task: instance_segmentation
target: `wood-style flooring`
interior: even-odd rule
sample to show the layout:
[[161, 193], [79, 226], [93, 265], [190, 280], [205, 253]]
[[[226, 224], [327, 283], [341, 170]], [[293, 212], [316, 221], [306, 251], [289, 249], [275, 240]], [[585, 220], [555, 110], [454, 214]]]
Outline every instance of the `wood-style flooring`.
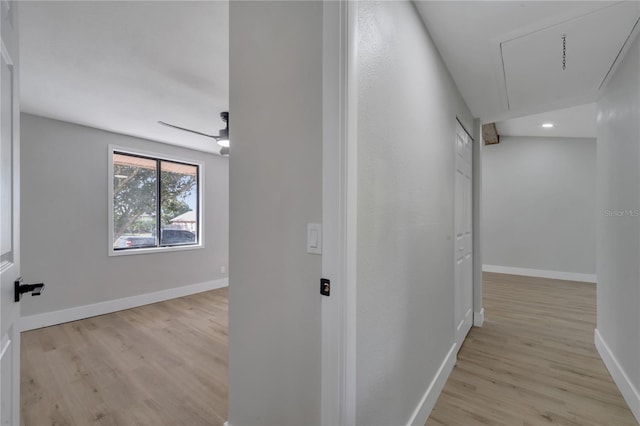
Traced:
[[[227, 288], [24, 333], [22, 337], [22, 426], [59, 425], [222, 425], [227, 416]], [[458, 361], [428, 421], [427, 426], [518, 425], [633, 425], [637, 424], [592, 344], [595, 324], [595, 286], [590, 284], [486, 273], [484, 285], [485, 325], [481, 328], [473, 328], [458, 355]]]
[[484, 273], [484, 294], [485, 322], [483, 328], [472, 328], [458, 355], [458, 360], [428, 421], [427, 426], [448, 425], [544, 425], [548, 424], [592, 426], [611, 426], [638, 425], [600, 358], [593, 343], [596, 320], [595, 285], [591, 284], [499, 274]]
[[228, 290], [224, 288], [182, 298], [23, 333], [21, 351], [21, 422], [23, 426], [58, 425], [142, 425], [149, 426], [172, 425], [223, 425], [227, 416]]

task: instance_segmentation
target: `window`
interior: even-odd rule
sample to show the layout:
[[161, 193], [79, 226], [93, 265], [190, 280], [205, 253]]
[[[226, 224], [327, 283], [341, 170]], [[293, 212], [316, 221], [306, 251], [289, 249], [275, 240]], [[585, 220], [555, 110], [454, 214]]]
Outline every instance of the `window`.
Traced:
[[113, 175], [111, 204], [112, 208], [111, 239], [113, 251], [121, 251], [182, 246], [198, 246], [200, 241], [200, 224], [199, 217], [200, 195], [200, 165], [159, 158], [127, 152], [112, 150], [112, 169]]

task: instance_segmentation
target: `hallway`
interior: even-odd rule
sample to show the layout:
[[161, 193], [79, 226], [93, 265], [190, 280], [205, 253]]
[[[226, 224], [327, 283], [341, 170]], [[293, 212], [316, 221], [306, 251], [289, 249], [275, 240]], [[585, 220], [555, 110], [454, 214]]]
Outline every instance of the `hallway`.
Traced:
[[599, 356], [593, 343], [596, 320], [596, 288], [593, 284], [489, 273], [484, 273], [484, 290], [485, 322], [483, 328], [473, 328], [458, 355], [458, 361], [426, 425], [473, 425], [478, 424], [533, 425], [550, 423], [568, 425], [637, 425], [635, 420]]

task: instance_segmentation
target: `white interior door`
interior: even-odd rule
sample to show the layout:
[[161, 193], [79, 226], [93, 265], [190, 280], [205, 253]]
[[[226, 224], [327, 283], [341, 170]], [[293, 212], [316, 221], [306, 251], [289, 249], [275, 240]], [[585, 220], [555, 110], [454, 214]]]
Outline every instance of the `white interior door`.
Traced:
[[1, 177], [0, 192], [0, 276], [1, 283], [0, 292], [0, 419], [1, 425], [19, 425], [20, 400], [20, 333], [17, 327], [17, 321], [20, 315], [20, 304], [14, 301], [14, 283], [20, 276], [19, 179], [20, 175], [19, 164], [19, 117], [17, 63], [18, 56], [16, 2], [0, 0], [0, 173]]
[[473, 322], [473, 295], [472, 272], [473, 268], [472, 243], [472, 140], [460, 123], [456, 123], [455, 158], [455, 252], [454, 256], [455, 266], [455, 339], [459, 350]]

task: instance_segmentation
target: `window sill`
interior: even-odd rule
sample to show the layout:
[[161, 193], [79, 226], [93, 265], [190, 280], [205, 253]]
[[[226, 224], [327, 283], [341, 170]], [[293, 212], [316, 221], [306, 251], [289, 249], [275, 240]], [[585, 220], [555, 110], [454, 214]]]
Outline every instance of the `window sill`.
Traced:
[[195, 250], [204, 248], [204, 244], [200, 243], [200, 244], [191, 245], [175, 246], [160, 247], [144, 248], [135, 249], [115, 250], [110, 247], [109, 250], [109, 256], [125, 256], [129, 255], [150, 254], [172, 252], [192, 250]]

